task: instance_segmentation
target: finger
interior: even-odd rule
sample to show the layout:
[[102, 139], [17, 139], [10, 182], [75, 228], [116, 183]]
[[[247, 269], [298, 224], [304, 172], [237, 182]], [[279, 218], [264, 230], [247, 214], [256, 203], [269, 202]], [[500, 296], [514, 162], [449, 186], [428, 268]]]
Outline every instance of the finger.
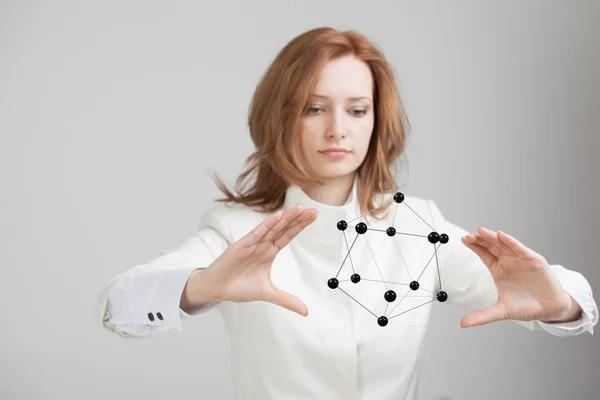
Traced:
[[291, 229], [304, 222], [308, 219], [313, 218], [313, 213], [317, 214], [317, 210], [313, 208], [309, 209], [304, 209], [300, 215], [292, 221], [280, 232], [278, 236], [273, 239], [275, 240], [283, 235], [287, 230]]
[[297, 220], [303, 219], [299, 222], [285, 230], [274, 242], [275, 246], [280, 249], [284, 247], [307, 226], [315, 220], [317, 215], [317, 210], [306, 213], [306, 216], [299, 217]]
[[487, 242], [498, 248], [503, 254], [510, 256], [516, 256], [517, 254], [508, 246], [499, 239], [496, 232], [483, 228], [479, 228], [478, 235], [484, 239]]
[[469, 242], [477, 244], [485, 248], [490, 252], [497, 258], [504, 257], [506, 254], [497, 246], [493, 243], [491, 241], [487, 240], [478, 233], [472, 234], [466, 236]]
[[278, 289], [274, 287], [273, 291], [266, 295], [263, 300], [277, 305], [304, 316], [308, 316], [308, 308], [304, 302], [303, 302], [295, 296], [291, 294]]
[[310, 213], [309, 209], [304, 209], [301, 214], [287, 225], [279, 234], [275, 239], [276, 239], [286, 232], [288, 230], [292, 228], [305, 221], [307, 217], [306, 218], [307, 213]]
[[525, 258], [535, 258], [539, 256], [539, 254], [530, 249], [513, 237], [499, 230], [498, 234], [498, 238], [503, 242], [510, 248], [518, 255]]
[[[469, 242], [465, 237], [461, 238], [462, 242], [480, 257], [486, 266], [491, 267], [498, 258], [493, 254], [485, 247], [480, 244]], [[482, 240], [484, 239], [479, 239]]]
[[280, 210], [276, 212], [271, 214], [270, 214], [259, 224], [251, 231], [239, 240], [240, 245], [246, 247], [258, 243], [278, 222], [281, 218], [284, 213]]
[[472, 239], [472, 243], [474, 243], [486, 249], [496, 257], [499, 258], [505, 256], [505, 253], [499, 248], [492, 243], [484, 239], [484, 238], [477, 234], [476, 234], [471, 237], [468, 237], [468, 239]]
[[289, 224], [302, 214], [303, 207], [300, 203], [299, 205], [285, 211], [282, 217], [275, 226], [271, 228], [263, 238], [264, 241], [268, 241], [272, 240], [278, 236]]
[[285, 211], [280, 221], [264, 236], [263, 240], [267, 241], [271, 241], [275, 238], [279, 236], [285, 229], [296, 222], [298, 218], [302, 215], [303, 211], [303, 207], [300, 203], [298, 205]]
[[486, 309], [470, 313], [466, 316], [460, 321], [460, 326], [464, 328], [482, 325], [497, 321], [505, 320], [509, 319], [508, 315], [505, 310], [500, 303], [496, 303], [495, 305]]

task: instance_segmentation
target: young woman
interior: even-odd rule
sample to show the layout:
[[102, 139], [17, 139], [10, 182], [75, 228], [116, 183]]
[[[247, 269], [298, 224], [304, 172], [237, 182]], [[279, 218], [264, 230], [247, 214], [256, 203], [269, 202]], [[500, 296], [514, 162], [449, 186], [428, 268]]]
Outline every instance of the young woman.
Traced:
[[482, 228], [472, 234], [445, 219], [434, 201], [400, 194], [392, 169], [404, 149], [408, 127], [391, 67], [373, 44], [357, 32], [320, 28], [303, 33], [285, 46], [261, 79], [254, 95], [249, 116], [250, 134], [256, 146], [234, 194], [218, 181], [226, 197], [203, 214], [199, 230], [180, 244], [149, 261], [121, 273], [108, 283], [100, 298], [102, 323], [107, 328], [126, 337], [151, 337], [171, 329], [181, 330], [181, 318], [216, 308], [222, 314], [231, 339], [232, 366], [236, 397], [255, 399], [411, 399], [416, 396], [418, 348], [424, 336], [432, 304], [446, 301], [476, 309], [460, 322], [465, 327], [510, 319], [530, 329], [541, 329], [558, 336], [591, 332], [599, 314], [589, 284], [581, 274], [547, 262], [545, 258], [505, 233]]

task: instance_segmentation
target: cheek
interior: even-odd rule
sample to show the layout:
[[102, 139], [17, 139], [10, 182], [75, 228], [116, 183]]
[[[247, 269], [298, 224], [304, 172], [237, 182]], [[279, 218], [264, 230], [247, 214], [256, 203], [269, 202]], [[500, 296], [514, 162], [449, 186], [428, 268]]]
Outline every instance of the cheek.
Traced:
[[310, 150], [314, 149], [318, 147], [318, 139], [320, 134], [319, 127], [313, 122], [309, 122], [303, 121], [300, 126], [301, 126], [300, 132], [302, 145], [303, 149]]
[[368, 121], [360, 127], [357, 133], [356, 138], [359, 145], [362, 151], [366, 153], [367, 150], [372, 137], [373, 127], [373, 123]]

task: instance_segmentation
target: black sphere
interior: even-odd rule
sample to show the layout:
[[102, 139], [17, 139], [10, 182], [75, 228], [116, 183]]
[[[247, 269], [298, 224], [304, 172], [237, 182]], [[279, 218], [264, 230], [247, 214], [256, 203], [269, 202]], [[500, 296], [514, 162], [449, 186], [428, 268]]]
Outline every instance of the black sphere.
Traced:
[[386, 232], [388, 236], [393, 237], [396, 233], [396, 229], [394, 227], [391, 227], [387, 228]]
[[412, 281], [409, 286], [411, 290], [415, 291], [419, 289], [419, 285], [418, 281]]
[[356, 232], [360, 234], [364, 234], [367, 230], [367, 225], [363, 222], [359, 222], [355, 227]]
[[337, 224], [337, 226], [338, 230], [343, 231], [347, 229], [347, 225], [346, 221], [342, 220], [340, 220]]
[[359, 283], [361, 279], [360, 275], [355, 273], [351, 277], [351, 281], [354, 283]]
[[393, 290], [389, 290], [385, 292], [384, 296], [385, 300], [389, 302], [393, 302], [396, 298], [396, 294]]
[[440, 242], [443, 244], [447, 243], [449, 240], [449, 236], [446, 234], [444, 233], [440, 235]]
[[328, 284], [329, 288], [334, 289], [336, 289], [338, 287], [339, 283], [338, 279], [334, 278], [332, 278], [328, 280]]
[[387, 325], [388, 324], [388, 320], [387, 317], [383, 316], [380, 316], [378, 319], [378, 324], [383, 327]]
[[444, 291], [439, 291], [436, 296], [438, 301], [440, 302], [444, 302], [446, 301], [448, 297], [446, 292]]
[[397, 203], [402, 203], [404, 201], [404, 197], [403, 193], [399, 192], [397, 192], [394, 196], [394, 201]]
[[431, 232], [428, 236], [428, 241], [433, 244], [437, 243], [439, 241], [440, 237], [438, 233], [434, 231], [435, 232]]

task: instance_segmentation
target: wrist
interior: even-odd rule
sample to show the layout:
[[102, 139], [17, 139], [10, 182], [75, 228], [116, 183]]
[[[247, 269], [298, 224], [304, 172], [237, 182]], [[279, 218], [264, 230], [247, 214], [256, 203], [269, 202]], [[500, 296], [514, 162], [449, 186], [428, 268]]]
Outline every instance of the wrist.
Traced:
[[551, 316], [546, 320], [541, 322], [552, 323], [559, 323], [572, 322], [578, 320], [581, 316], [582, 310], [578, 303], [568, 293], [563, 292], [567, 299], [566, 301], [568, 305], [563, 311], [552, 316]]
[[193, 271], [190, 275], [187, 281], [182, 294], [180, 306], [184, 311], [201, 307], [206, 304], [211, 302], [220, 301], [214, 289], [218, 286], [212, 282], [211, 275], [204, 268], [200, 268]]

